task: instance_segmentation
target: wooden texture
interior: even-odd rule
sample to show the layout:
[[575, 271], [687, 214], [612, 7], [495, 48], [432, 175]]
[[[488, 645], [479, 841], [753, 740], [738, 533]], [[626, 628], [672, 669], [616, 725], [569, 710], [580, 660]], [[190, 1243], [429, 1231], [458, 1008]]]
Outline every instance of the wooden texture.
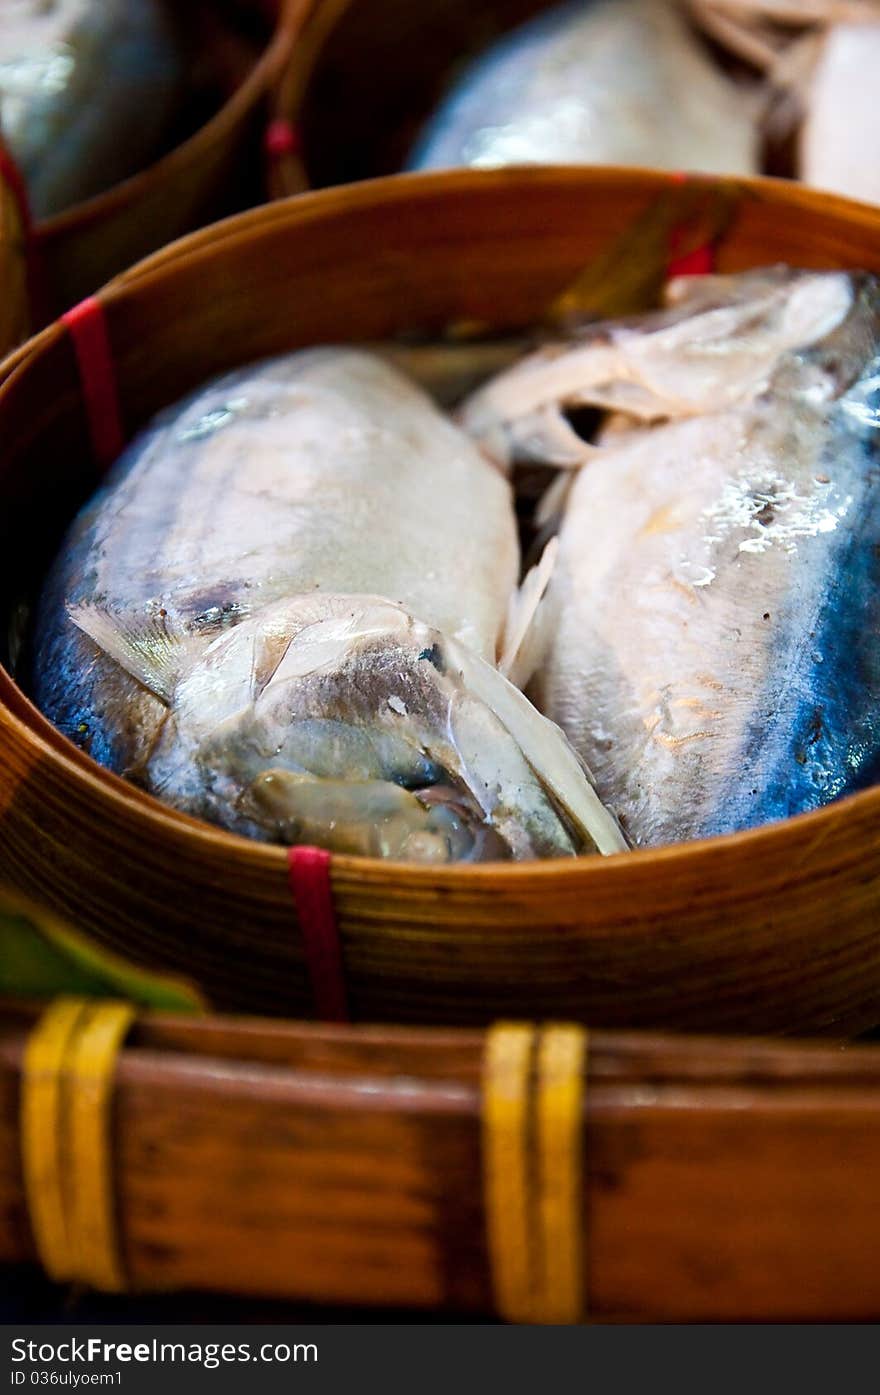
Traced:
[[[114, 1132], [120, 1236], [130, 1285], [141, 1290], [201, 1289], [336, 1303], [425, 1307], [488, 1314], [492, 1309], [481, 1174], [481, 1071], [484, 1038], [480, 1033], [392, 1029], [322, 1029], [276, 1023], [151, 1017], [137, 1025], [118, 1065]], [[880, 1050], [873, 1048], [836, 1049], [755, 1041], [698, 1040], [594, 1032], [592, 1036], [582, 1130], [584, 1173], [582, 1205], [588, 1313], [603, 1320], [876, 1319], [880, 1314], [880, 1206], [876, 1181], [880, 1164]], [[30, 1009], [7, 1005], [0, 1015], [0, 1264], [27, 1263], [35, 1258], [22, 1189], [18, 1127], [19, 1082]]]
[[[221, 5], [199, 0], [187, 9], [186, 22], [213, 53], [219, 86], [234, 90], [215, 113], [194, 134], [147, 169], [102, 194], [38, 224], [35, 231], [43, 277], [42, 297], [50, 311], [59, 314], [112, 276], [156, 248], [208, 221], [259, 201], [264, 195], [262, 143], [271, 94], [290, 60], [297, 34], [313, 0], [229, 0]], [[0, 260], [5, 256], [6, 220], [0, 218]], [[261, 53], [257, 33], [270, 36]]]
[[[555, 1016], [608, 1027], [643, 1025], [729, 1031], [854, 1033], [880, 1022], [880, 790], [871, 790], [815, 813], [742, 835], [604, 859], [440, 869], [336, 857], [331, 876], [354, 1020], [481, 1024], [500, 1016]], [[406, 328], [432, 333], [463, 319], [509, 329], [531, 324], [584, 267], [673, 186], [667, 177], [640, 172], [530, 169], [513, 172], [401, 177], [270, 205], [195, 235], [122, 276], [104, 292], [125, 425], [132, 432], [160, 407], [211, 375], [248, 359], [316, 341], [379, 339]], [[120, 953], [197, 980], [217, 1007], [302, 1016], [312, 1010], [283, 849], [241, 840], [172, 812], [95, 765], [53, 730], [5, 670], [0, 673], [0, 876]], [[67, 521], [95, 484], [71, 344], [63, 328], [53, 325], [0, 368], [0, 588], [7, 605], [32, 593]], [[736, 219], [719, 251], [722, 270], [778, 262], [880, 269], [880, 213], [786, 183], [742, 183]]]

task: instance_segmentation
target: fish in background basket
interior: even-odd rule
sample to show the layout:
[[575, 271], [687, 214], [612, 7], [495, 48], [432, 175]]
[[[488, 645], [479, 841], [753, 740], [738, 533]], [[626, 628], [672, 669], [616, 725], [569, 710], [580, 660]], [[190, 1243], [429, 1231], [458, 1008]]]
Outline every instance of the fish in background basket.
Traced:
[[500, 39], [488, 52], [466, 67], [423, 132], [409, 162], [412, 170], [463, 167], [488, 168], [520, 163], [560, 163], [625, 164], [748, 175], [759, 171], [758, 107], [754, 92], [730, 80], [714, 63], [698, 35], [691, 30], [677, 0], [572, 0], [549, 10]]
[[323, 348], [294, 353], [228, 373], [164, 412], [134, 441], [72, 527], [46, 585], [36, 626], [34, 682], [36, 701], [63, 732], [101, 762], [181, 810], [264, 841], [319, 843], [334, 850], [427, 862], [566, 856], [627, 846], [564, 737], [502, 673], [523, 682], [537, 659], [538, 616], [547, 567], [539, 565], [517, 593], [519, 551], [510, 486], [464, 434], [395, 369], [363, 351]]
[[167, 0], [0, 0], [0, 131], [23, 175], [33, 215], [40, 220], [55, 215], [105, 190], [145, 167], [161, 150], [170, 133], [183, 96], [187, 73], [187, 58], [176, 7]]
[[762, 77], [766, 92], [766, 113], [762, 123], [772, 146], [794, 148], [785, 163], [793, 166], [787, 170], [811, 185], [880, 204], [880, 108], [875, 89], [880, 71], [880, 0], [688, 0], [691, 14], [713, 40]]
[[[576, 339], [548, 345], [484, 386], [463, 405], [461, 421], [499, 461], [533, 460], [566, 468], [544, 500], [543, 523], [559, 519], [559, 556], [548, 599], [556, 616], [552, 644], [532, 691], [540, 708], [561, 725], [594, 774], [599, 792], [635, 844], [655, 844], [732, 832], [819, 807], [879, 780], [880, 764], [880, 282], [867, 274], [773, 269], [736, 275], [681, 278], [669, 284], [667, 309], [638, 319], [589, 327]], [[594, 407], [607, 415], [596, 440], [582, 440], [564, 413], [571, 407]]]

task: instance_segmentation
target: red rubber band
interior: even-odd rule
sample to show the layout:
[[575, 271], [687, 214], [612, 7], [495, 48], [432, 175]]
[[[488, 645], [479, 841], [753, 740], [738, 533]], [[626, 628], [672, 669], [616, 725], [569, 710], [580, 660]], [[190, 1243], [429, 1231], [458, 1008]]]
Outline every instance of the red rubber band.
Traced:
[[349, 1022], [349, 1015], [341, 947], [333, 900], [330, 878], [331, 855], [326, 851], [315, 847], [292, 847], [288, 851], [289, 881], [297, 911], [316, 1014], [320, 1020], [331, 1022]]
[[298, 154], [301, 150], [301, 139], [298, 128], [286, 118], [280, 117], [272, 120], [267, 126], [264, 136], [264, 144], [266, 152], [271, 158], [279, 158], [287, 155]]
[[711, 274], [714, 267], [714, 251], [710, 245], [705, 244], [681, 256], [673, 257], [668, 266], [668, 277]]
[[[667, 270], [668, 278], [687, 275], [701, 275], [710, 274], [714, 268], [714, 248], [709, 244], [700, 245], [688, 252], [682, 253], [681, 248], [686, 241], [688, 230], [686, 226], [681, 226], [673, 230], [670, 240], [670, 258]], [[681, 185], [687, 183], [689, 176], [685, 171], [673, 171], [670, 176], [673, 183]]]
[[121, 452], [125, 443], [122, 427], [113, 357], [103, 305], [92, 295], [60, 317], [71, 334], [80, 375], [83, 399], [95, 460], [102, 470], [107, 468]]
[[33, 225], [26, 185], [17, 164], [4, 146], [0, 145], [0, 177], [7, 185], [12, 193], [17, 205], [20, 219], [25, 235], [30, 236]]

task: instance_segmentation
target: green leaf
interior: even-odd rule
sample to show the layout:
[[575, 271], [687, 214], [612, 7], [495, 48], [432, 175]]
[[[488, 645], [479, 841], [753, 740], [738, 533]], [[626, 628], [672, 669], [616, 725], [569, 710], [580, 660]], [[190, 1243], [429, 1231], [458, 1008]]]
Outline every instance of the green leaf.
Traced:
[[709, 183], [688, 180], [679, 185], [671, 184], [667, 191], [650, 202], [638, 217], [582, 270], [578, 277], [551, 303], [546, 316], [547, 326], [555, 332], [571, 332], [587, 322], [636, 314], [658, 306], [670, 263], [672, 234], [678, 234], [677, 256], [683, 256], [704, 245], [715, 246], [733, 219], [743, 194], [734, 179]]
[[204, 1010], [204, 1002], [196, 988], [184, 980], [137, 968], [102, 947], [98, 947], [81, 932], [69, 929], [50, 915], [27, 905], [0, 890], [0, 996], [46, 998], [62, 994], [92, 997], [124, 998], [142, 1006], [168, 1010], [193, 1012]]

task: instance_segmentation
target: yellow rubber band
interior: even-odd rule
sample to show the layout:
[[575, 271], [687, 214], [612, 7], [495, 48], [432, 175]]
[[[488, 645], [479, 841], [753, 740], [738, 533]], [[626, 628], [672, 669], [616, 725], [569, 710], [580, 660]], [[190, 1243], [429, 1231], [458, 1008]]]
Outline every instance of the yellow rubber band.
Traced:
[[519, 1323], [570, 1324], [584, 1320], [582, 1140], [588, 1033], [578, 1026], [550, 1025], [541, 1032], [525, 1024], [498, 1024], [487, 1033], [484, 1062], [483, 1135], [484, 1185], [488, 1249], [497, 1311], [508, 1321]]
[[135, 1017], [135, 1009], [127, 1003], [94, 1002], [80, 1024], [69, 1049], [68, 1062], [69, 1116], [69, 1163], [71, 1175], [70, 1215], [71, 1246], [78, 1280], [105, 1292], [121, 1292], [127, 1287], [117, 1241], [115, 1177], [113, 1165], [111, 1107], [116, 1064], [121, 1044]]
[[529, 1085], [535, 1034], [533, 1026], [501, 1023], [488, 1030], [485, 1048], [483, 1090], [483, 1166], [488, 1245], [497, 1311], [509, 1322], [521, 1323], [533, 1321], [533, 1262], [531, 1236], [528, 1136]]
[[111, 1125], [111, 1109], [114, 1074], [119, 1048], [136, 1014], [130, 1004], [60, 998], [46, 1010], [34, 1029], [25, 1048], [21, 1111], [22, 1155], [26, 1194], [37, 1251], [47, 1273], [57, 1281], [78, 1281], [106, 1291], [122, 1291], [126, 1282], [118, 1250]]
[[583, 1191], [582, 1158], [583, 1115], [588, 1035], [581, 1027], [564, 1025], [546, 1027], [539, 1043], [536, 1116], [538, 1162], [537, 1173], [540, 1249], [537, 1289], [541, 1308], [534, 1320], [549, 1324], [572, 1324], [583, 1320]]
[[80, 999], [59, 999], [47, 1008], [32, 1031], [25, 1047], [21, 1093], [21, 1137], [23, 1176], [32, 1230], [39, 1258], [47, 1274], [57, 1282], [70, 1281], [74, 1276], [68, 1227], [67, 1176], [64, 1155], [65, 1122], [63, 1118], [65, 1102], [62, 1073], [68, 1048], [78, 1023], [88, 1007], [87, 1001]]

